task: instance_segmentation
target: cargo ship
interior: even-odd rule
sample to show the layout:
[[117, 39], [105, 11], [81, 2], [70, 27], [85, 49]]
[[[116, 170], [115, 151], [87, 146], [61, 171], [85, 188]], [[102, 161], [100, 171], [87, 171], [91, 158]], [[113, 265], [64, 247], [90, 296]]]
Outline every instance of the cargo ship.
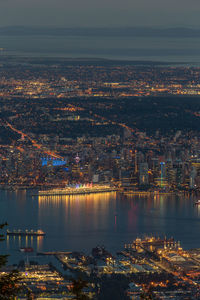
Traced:
[[12, 231], [8, 229], [6, 233], [8, 234], [6, 235], [15, 236], [45, 236], [45, 232], [44, 232], [41, 230], [33, 231], [35, 230], [29, 230], [31, 231], [25, 230], [26, 231], [18, 230], [12, 230]]

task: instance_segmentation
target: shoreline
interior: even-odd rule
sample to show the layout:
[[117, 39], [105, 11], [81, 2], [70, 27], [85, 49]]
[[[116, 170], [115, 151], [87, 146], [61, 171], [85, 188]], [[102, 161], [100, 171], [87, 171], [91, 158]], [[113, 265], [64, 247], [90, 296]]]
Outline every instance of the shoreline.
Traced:
[[[127, 190], [120, 190], [120, 188], [114, 188], [111, 190], [113, 191], [120, 194], [127, 195], [171, 195], [188, 194], [192, 194], [199, 195], [200, 191], [190, 190], [180, 190], [172, 191], [174, 190], [169, 191], [151, 190], [147, 191], [141, 190], [131, 190], [133, 189]], [[49, 189], [43, 190], [40, 194], [41, 190], [41, 188], [47, 188], [47, 187], [22, 185], [11, 186], [7, 185], [0, 185], [0, 190], [4, 190], [14, 192], [20, 190], [35, 190], [39, 192], [35, 194], [35, 196], [47, 196], [58, 195], [56, 196], [63, 195], [71, 195], [71, 193], [65, 192], [67, 193], [51, 193], [50, 190], [52, 189], [57, 190], [62, 189], [61, 187], [57, 186], [48, 186], [48, 188]], [[88, 191], [83, 193], [79, 193], [77, 192], [72, 194], [74, 194], [78, 195], [81, 194], [91, 194], [95, 192], [92, 191]], [[97, 191], [95, 193], [101, 193], [101, 192], [101, 191]], [[112, 192], [111, 191], [107, 191], [108, 192]], [[103, 191], [102, 192], [105, 192], [107, 192]]]

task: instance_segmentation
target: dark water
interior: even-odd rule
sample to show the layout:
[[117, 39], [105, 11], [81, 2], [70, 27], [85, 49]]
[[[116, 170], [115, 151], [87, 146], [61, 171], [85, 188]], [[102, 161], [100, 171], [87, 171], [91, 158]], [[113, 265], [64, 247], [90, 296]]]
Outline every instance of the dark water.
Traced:
[[4, 253], [11, 253], [10, 262], [17, 262], [21, 257], [19, 250], [20, 247], [31, 246], [38, 251], [46, 251], [61, 250], [65, 251], [78, 250], [89, 252], [91, 248], [99, 244], [104, 245], [111, 251], [116, 251], [123, 248], [124, 243], [128, 243], [137, 237], [150, 234], [172, 237], [180, 241], [184, 248], [200, 248], [200, 206], [194, 206], [195, 199], [190, 197], [170, 195], [150, 196], [122, 196], [116, 193], [96, 194], [85, 196], [77, 196], [43, 197], [31, 196], [31, 191], [22, 191], [16, 192], [0, 191], [0, 222], [7, 221], [10, 229], [41, 229], [46, 232], [46, 236], [38, 238], [19, 238], [10, 237], [0, 244], [0, 251]]
[[116, 37], [108, 36], [110, 37], [80, 36], [69, 36], [65, 37], [59, 36], [38, 36], [0, 36], [0, 48], [6, 49], [2, 53], [20, 56], [58, 57], [73, 58], [103, 58], [129, 60], [146, 60], [172, 62], [179, 62], [200, 63], [200, 38], [187, 38], [145, 37], [130, 37], [124, 36]]

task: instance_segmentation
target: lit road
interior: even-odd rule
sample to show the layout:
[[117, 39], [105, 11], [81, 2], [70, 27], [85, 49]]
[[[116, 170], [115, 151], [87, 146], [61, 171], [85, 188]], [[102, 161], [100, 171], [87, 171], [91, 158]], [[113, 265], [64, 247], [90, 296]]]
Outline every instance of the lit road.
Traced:
[[22, 137], [26, 137], [32, 144], [35, 148], [39, 149], [44, 153], [52, 157], [61, 159], [63, 158], [59, 155], [49, 150], [47, 150], [43, 149], [43, 145], [37, 143], [37, 141], [36, 141], [29, 136], [25, 133], [20, 130], [17, 129], [12, 125], [6, 121], [6, 125], [13, 131], [16, 132], [22, 136]]
[[176, 271], [174, 271], [169, 268], [161, 263], [162, 262], [158, 262], [154, 260], [151, 260], [153, 263], [165, 271], [169, 273], [170, 273], [176, 277], [180, 278], [181, 279], [186, 282], [187, 282], [191, 285], [195, 286], [196, 287], [198, 286], [200, 289], [200, 284], [197, 284], [192, 280], [186, 276], [184, 276], [180, 273], [182, 272]]

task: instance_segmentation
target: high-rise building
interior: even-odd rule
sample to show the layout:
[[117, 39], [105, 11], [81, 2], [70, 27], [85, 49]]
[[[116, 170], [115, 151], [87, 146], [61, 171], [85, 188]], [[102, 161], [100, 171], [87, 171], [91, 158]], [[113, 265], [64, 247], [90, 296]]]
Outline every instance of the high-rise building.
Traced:
[[195, 167], [193, 165], [190, 175], [190, 188], [193, 189], [195, 188], [195, 180], [197, 172]]
[[145, 163], [140, 163], [139, 168], [139, 184], [142, 185], [147, 185], [149, 184], [148, 171], [148, 165], [145, 161]]

